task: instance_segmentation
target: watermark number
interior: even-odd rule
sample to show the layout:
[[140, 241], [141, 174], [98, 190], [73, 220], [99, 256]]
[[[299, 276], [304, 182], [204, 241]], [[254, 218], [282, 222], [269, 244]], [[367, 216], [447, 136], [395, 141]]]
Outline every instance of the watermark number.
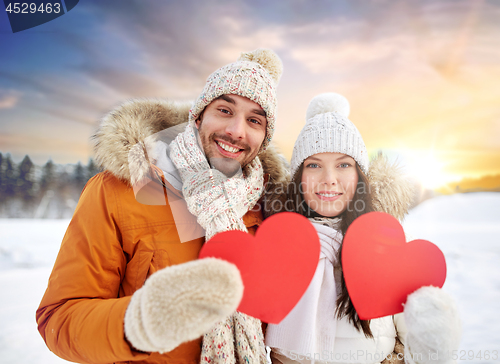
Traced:
[[32, 13], [30, 14], [39, 13], [61, 13], [61, 3], [42, 3], [38, 7], [36, 3], [9, 3], [6, 8], [6, 12], [11, 13], [17, 14], [22, 13], [20, 14], [25, 14]]

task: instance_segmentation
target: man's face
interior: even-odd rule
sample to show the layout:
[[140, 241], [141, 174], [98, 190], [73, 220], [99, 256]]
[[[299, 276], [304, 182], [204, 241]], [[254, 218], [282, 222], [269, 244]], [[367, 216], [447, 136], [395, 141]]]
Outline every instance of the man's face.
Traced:
[[203, 148], [208, 160], [212, 166], [229, 176], [235, 173], [239, 168], [243, 168], [255, 158], [265, 138], [267, 121], [266, 114], [260, 105], [244, 97], [230, 94], [221, 96], [210, 103], [205, 109], [202, 116], [196, 122]]

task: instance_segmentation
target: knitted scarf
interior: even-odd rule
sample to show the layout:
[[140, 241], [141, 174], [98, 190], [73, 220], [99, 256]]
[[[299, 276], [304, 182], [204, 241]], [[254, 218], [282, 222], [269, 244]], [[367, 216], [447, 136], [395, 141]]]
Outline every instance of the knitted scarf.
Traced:
[[237, 363], [242, 364], [267, 364], [266, 352], [261, 324], [260, 320], [239, 312], [235, 313], [222, 322], [218, 323], [210, 332], [204, 335], [202, 349], [200, 364], [233, 364]]
[[206, 231], [206, 241], [217, 233], [230, 230], [236, 230], [247, 231], [242, 218], [258, 201], [264, 189], [263, 169], [258, 157], [255, 157], [251, 163], [244, 167], [244, 175], [240, 173], [228, 179], [222, 172], [211, 168], [197, 141], [197, 131], [190, 123], [184, 132], [179, 134], [170, 145], [170, 158], [181, 176], [183, 184], [182, 191], [189, 211], [197, 217], [197, 221]]
[[[236, 230], [247, 231], [242, 218], [258, 201], [264, 189], [263, 169], [258, 156], [244, 168], [243, 173], [229, 178], [219, 171], [211, 168], [198, 142], [197, 131], [190, 123], [184, 132], [179, 134], [170, 145], [170, 158], [179, 172], [183, 184], [182, 191], [189, 211], [197, 217], [197, 221], [206, 231], [206, 237], [207, 241], [217, 233], [230, 230]], [[201, 364], [231, 364], [235, 363], [258, 364], [266, 364], [266, 355], [261, 324], [259, 320], [236, 311], [224, 321], [220, 322], [208, 333], [204, 335], [201, 357]]]

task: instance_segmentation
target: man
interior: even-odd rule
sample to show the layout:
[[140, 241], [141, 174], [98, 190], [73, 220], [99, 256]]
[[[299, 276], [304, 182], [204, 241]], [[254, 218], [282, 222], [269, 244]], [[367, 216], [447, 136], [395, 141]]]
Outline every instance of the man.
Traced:
[[[141, 363], [266, 362], [260, 321], [235, 311], [241, 298], [243, 289], [238, 270], [234, 265], [217, 259], [196, 260], [203, 242], [219, 232], [236, 229], [253, 233], [263, 218], [257, 202], [264, 192], [265, 180], [276, 181], [286, 176], [280, 160], [269, 147], [274, 130], [276, 110], [276, 87], [282, 68], [280, 59], [270, 50], [258, 50], [242, 55], [237, 62], [224, 66], [210, 75], [204, 89], [189, 112], [186, 105], [148, 100], [127, 103], [104, 118], [96, 137], [96, 158], [105, 170], [89, 181], [83, 192], [65, 236], [46, 291], [37, 313], [38, 328], [49, 349], [64, 359], [84, 363], [136, 362]], [[156, 133], [187, 121], [187, 127], [166, 145]]]

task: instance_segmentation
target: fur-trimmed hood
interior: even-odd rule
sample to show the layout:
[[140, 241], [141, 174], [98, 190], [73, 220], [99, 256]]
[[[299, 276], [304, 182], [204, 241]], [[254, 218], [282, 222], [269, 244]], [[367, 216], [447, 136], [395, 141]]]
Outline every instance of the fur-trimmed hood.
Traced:
[[384, 155], [379, 153], [376, 158], [370, 161], [368, 178], [372, 189], [373, 201], [374, 208], [378, 211], [386, 212], [401, 221], [407, 213], [409, 208], [413, 202], [416, 193], [415, 186], [402, 171], [400, 167], [395, 163], [390, 163]]
[[[108, 171], [131, 186], [150, 173], [150, 160], [154, 160], [154, 145], [160, 132], [178, 125], [177, 132], [182, 130], [181, 124], [188, 122], [189, 110], [192, 104], [187, 102], [183, 103], [163, 100], [141, 99], [126, 102], [106, 115], [102, 120], [100, 125], [93, 137], [96, 161], [101, 168]], [[263, 166], [264, 172], [269, 174], [269, 180], [273, 182], [284, 180], [288, 174], [283, 161], [272, 144], [265, 151], [260, 153], [259, 157]]]

